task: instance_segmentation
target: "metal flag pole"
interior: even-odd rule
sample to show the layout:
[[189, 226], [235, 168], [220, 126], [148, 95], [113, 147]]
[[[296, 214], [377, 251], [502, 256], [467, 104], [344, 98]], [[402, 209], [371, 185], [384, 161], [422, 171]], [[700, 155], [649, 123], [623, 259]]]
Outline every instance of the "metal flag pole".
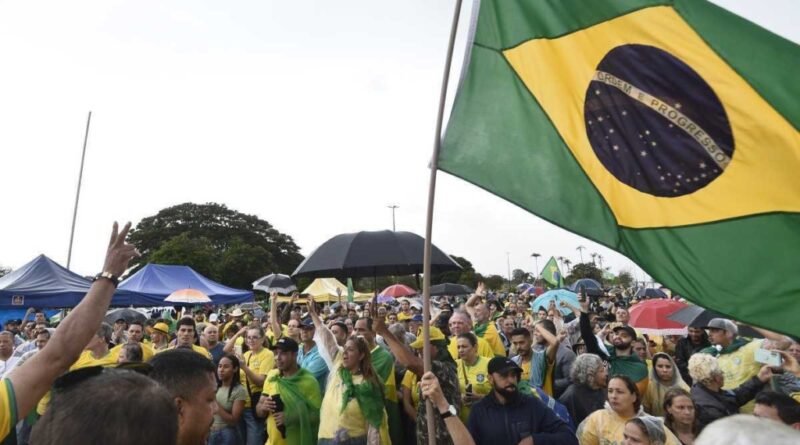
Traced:
[[83, 144], [82, 155], [79, 174], [77, 189], [74, 208], [69, 245], [68, 256], [66, 265], [67, 269], [70, 269], [71, 259], [74, 237], [79, 200], [81, 188], [85, 157], [87, 143], [92, 112], [89, 111], [86, 125], [84, 142]]
[[[430, 167], [430, 178], [427, 207], [426, 232], [424, 243], [423, 283], [423, 359], [425, 372], [431, 372], [430, 321], [430, 298], [432, 239], [432, 226], [436, 181], [438, 166], [438, 159], [441, 145], [443, 117], [453, 52], [462, 2], [461, 0], [457, 0], [453, 16], [445, 66], [443, 75], [435, 134], [434, 147]], [[429, 445], [435, 445], [436, 431], [434, 416], [434, 409], [431, 399], [426, 399], [426, 414]]]

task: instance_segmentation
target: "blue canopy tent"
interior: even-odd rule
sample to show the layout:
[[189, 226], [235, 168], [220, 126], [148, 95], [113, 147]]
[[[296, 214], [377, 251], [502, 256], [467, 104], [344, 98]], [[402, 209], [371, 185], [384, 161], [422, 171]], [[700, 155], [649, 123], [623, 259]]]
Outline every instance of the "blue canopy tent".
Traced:
[[0, 309], [22, 309], [31, 307], [42, 308], [67, 308], [76, 306], [89, 290], [91, 284], [90, 280], [72, 272], [42, 254], [23, 266], [0, 278]]
[[194, 289], [204, 293], [212, 300], [210, 304], [214, 305], [229, 304], [235, 304], [254, 301], [254, 293], [250, 291], [231, 288], [215, 282], [203, 276], [187, 266], [147, 264], [139, 271], [125, 280], [120, 284], [112, 302], [112, 306], [132, 306], [145, 307], [175, 305], [169, 302], [165, 303], [164, 299], [175, 291], [183, 289]]

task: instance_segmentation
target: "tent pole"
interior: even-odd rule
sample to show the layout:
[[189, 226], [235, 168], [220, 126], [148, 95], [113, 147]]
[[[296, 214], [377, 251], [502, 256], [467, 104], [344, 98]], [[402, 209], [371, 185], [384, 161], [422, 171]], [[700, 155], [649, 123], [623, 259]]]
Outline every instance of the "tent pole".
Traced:
[[81, 161], [76, 195], [73, 216], [70, 237], [66, 267], [69, 271], [70, 267], [74, 236], [79, 201], [85, 157], [87, 143], [92, 112], [89, 111], [86, 124], [85, 135], [82, 152], [82, 156]]
[[[430, 164], [430, 177], [427, 206], [426, 227], [426, 233], [424, 243], [423, 281], [423, 337], [424, 341], [423, 352], [424, 372], [431, 372], [430, 318], [431, 255], [432, 251], [432, 228], [436, 179], [438, 168], [438, 159], [441, 145], [443, 117], [453, 52], [461, 8], [462, 0], [456, 0], [453, 16], [446, 59], [442, 81], [432, 157]], [[426, 414], [429, 445], [435, 445], [436, 432], [434, 407], [430, 399], [425, 400], [426, 408]]]

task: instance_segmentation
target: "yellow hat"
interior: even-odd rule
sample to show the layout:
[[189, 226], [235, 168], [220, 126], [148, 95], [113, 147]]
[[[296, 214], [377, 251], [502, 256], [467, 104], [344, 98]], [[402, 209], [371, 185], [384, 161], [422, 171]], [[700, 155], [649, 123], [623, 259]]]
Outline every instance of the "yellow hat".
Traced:
[[[430, 341], [445, 340], [446, 338], [441, 330], [435, 327], [431, 326], [430, 329]], [[416, 340], [409, 345], [413, 349], [419, 349], [423, 348], [424, 343], [424, 339], [421, 330], [419, 335]]]
[[166, 323], [160, 322], [155, 324], [151, 329], [156, 330], [166, 335], [170, 334], [169, 333], [169, 327]]

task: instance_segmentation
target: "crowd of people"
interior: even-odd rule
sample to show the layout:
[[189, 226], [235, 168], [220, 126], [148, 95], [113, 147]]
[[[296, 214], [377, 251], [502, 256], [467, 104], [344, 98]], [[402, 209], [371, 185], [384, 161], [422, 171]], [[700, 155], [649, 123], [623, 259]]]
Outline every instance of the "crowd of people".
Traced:
[[[54, 329], [41, 311], [30, 310], [23, 320], [8, 322], [0, 334], [0, 435], [2, 443], [34, 444], [79, 443], [225, 444], [303, 444], [344, 445], [429, 443], [428, 408], [433, 410], [433, 440], [438, 444], [692, 444], [735, 443], [723, 437], [752, 438], [751, 443], [800, 443], [800, 346], [794, 338], [756, 328], [762, 338], [740, 337], [739, 324], [727, 319], [713, 319], [703, 328], [690, 328], [686, 336], [646, 336], [629, 324], [628, 307], [637, 303], [620, 294], [581, 299], [579, 306], [561, 302], [533, 308], [531, 294], [491, 294], [480, 283], [473, 295], [440, 297], [433, 304], [429, 334], [431, 364], [428, 373], [423, 361], [422, 312], [411, 300], [324, 305], [296, 294], [283, 304], [275, 293], [268, 297], [269, 312], [213, 308], [159, 315], [145, 321], [120, 319], [113, 325], [102, 322], [118, 279], [137, 252], [124, 242], [129, 225], [119, 231], [115, 225], [104, 268], [84, 300]], [[761, 364], [756, 358], [765, 351], [780, 355], [780, 366]]]

